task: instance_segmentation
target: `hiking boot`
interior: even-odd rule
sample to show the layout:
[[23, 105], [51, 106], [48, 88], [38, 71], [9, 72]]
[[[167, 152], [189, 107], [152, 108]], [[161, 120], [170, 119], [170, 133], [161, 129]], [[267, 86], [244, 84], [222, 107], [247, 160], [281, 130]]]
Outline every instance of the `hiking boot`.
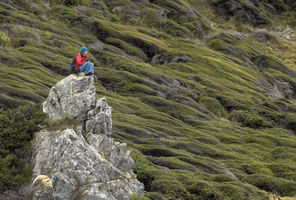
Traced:
[[90, 72], [91, 73], [86, 74], [86, 76], [90, 76], [94, 74]]

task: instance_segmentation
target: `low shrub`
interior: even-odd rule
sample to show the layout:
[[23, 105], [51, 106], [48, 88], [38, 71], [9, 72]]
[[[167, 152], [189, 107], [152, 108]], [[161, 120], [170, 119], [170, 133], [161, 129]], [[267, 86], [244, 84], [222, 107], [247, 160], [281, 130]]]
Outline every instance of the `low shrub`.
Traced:
[[271, 123], [264, 118], [260, 116], [257, 112], [253, 111], [238, 111], [236, 110], [231, 112], [228, 118], [232, 121], [236, 121], [241, 123], [246, 126], [252, 128], [258, 128], [271, 127]]
[[66, 6], [74, 6], [81, 5], [87, 3], [83, 0], [50, 0], [50, 3], [55, 4], [62, 4]]
[[45, 121], [46, 124], [48, 129], [51, 130], [64, 130], [68, 128], [75, 128], [80, 124], [77, 121], [77, 120], [67, 117], [65, 117], [59, 120], [55, 120], [47, 118]]
[[31, 160], [30, 141], [33, 139], [34, 133], [38, 132], [40, 128], [39, 128], [38, 124], [42, 124], [44, 122], [45, 116], [42, 112], [39, 105], [27, 105], [29, 106], [18, 107], [20, 108], [9, 110], [0, 110], [0, 178], [0, 193], [6, 190], [15, 189], [26, 184], [26, 183], [30, 182], [31, 174], [31, 165], [30, 158]]

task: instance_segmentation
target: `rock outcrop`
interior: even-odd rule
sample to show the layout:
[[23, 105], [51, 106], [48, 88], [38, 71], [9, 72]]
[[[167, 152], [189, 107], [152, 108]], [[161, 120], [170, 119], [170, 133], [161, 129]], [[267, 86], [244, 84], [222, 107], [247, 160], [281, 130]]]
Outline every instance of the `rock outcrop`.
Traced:
[[67, 117], [77, 121], [80, 125], [75, 129], [71, 129], [52, 131], [44, 129], [37, 134], [34, 146], [34, 157], [33, 180], [37, 177], [49, 177], [52, 188], [48, 187], [39, 187], [35, 193], [33, 199], [38, 200], [50, 199], [63, 200], [81, 199], [86, 200], [112, 200], [129, 199], [129, 195], [133, 194], [142, 195], [144, 192], [144, 186], [136, 179], [136, 175], [133, 172], [134, 162], [131, 156], [131, 151], [126, 148], [126, 144], [117, 142], [108, 136], [112, 133], [112, 121], [111, 114], [112, 110], [105, 98], [96, 99], [95, 94], [95, 90], [93, 77], [70, 75], [56, 84], [50, 91], [49, 95], [43, 106], [43, 111], [53, 120], [57, 120]]
[[71, 118], [79, 118], [79, 120], [83, 120], [86, 116], [86, 112], [92, 108], [95, 104], [96, 99], [95, 94], [96, 90], [94, 84], [94, 78], [84, 76], [77, 79], [76, 75], [70, 75], [56, 84], [55, 86], [50, 89], [49, 95], [43, 106], [43, 112], [48, 114], [49, 118], [54, 119], [60, 119], [67, 116]]

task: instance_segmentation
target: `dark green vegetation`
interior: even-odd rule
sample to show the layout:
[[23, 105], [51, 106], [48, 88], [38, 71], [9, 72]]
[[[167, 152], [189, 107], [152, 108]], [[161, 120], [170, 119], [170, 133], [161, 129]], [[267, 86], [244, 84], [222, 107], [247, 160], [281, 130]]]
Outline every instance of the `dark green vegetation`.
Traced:
[[45, 118], [45, 114], [40, 110], [40, 105], [29, 106], [22, 106], [17, 109], [14, 109], [5, 111], [1, 109], [0, 112], [0, 178], [0, 192], [23, 185], [25, 183], [30, 183], [31, 179], [31, 165], [30, 161], [31, 157], [31, 145], [30, 141], [32, 140], [35, 133], [39, 130], [38, 124], [41, 124]]
[[[41, 102], [46, 97], [51, 86], [66, 75], [73, 57], [83, 44], [90, 49], [90, 60], [95, 63], [98, 80], [96, 84], [98, 96], [106, 96], [113, 109], [114, 131], [113, 135], [117, 140], [128, 143], [129, 147], [134, 149], [135, 171], [138, 177], [145, 185], [148, 198], [154, 199], [268, 199], [268, 192], [286, 196], [296, 195], [296, 107], [295, 102], [296, 96], [295, 43], [284, 39], [277, 34], [266, 32], [261, 33], [253, 32], [256, 27], [264, 27], [278, 32], [277, 27], [295, 26], [294, 1], [251, 0], [208, 1], [188, 0], [156, 0], [144, 1], [122, 0], [118, 1], [58, 0], [9, 0], [4, 2], [0, 0], [0, 18], [1, 22], [0, 43], [0, 105], [6, 114], [14, 111], [8, 110], [24, 104]], [[5, 187], [13, 188], [26, 183], [26, 177], [15, 182], [6, 179]], [[19, 154], [9, 151], [2, 155], [0, 159], [11, 159]], [[13, 139], [15, 134], [12, 129], [9, 137]], [[38, 123], [33, 116], [32, 125]], [[22, 152], [26, 150], [24, 146], [19, 146]], [[26, 139], [32, 140], [32, 132]], [[240, 31], [249, 35], [238, 33], [233, 31]]]

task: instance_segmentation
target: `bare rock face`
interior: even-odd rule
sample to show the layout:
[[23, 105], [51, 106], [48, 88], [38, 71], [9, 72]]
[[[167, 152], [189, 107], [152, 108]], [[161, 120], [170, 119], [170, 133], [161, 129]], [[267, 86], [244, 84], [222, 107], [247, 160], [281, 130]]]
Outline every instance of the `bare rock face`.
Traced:
[[56, 120], [61, 119], [65, 117], [76, 119], [82, 124], [83, 131], [95, 133], [102, 133], [110, 135], [112, 130], [112, 108], [108, 106], [106, 98], [96, 99], [95, 95], [96, 91], [94, 84], [94, 78], [91, 76], [84, 76], [82, 72], [79, 76], [75, 75], [71, 75], [65, 78], [52, 87], [50, 91], [47, 99], [43, 105], [43, 112], [47, 113], [50, 118]]
[[97, 100], [95, 106], [90, 109], [87, 113], [86, 117], [84, 121], [83, 127], [86, 132], [99, 133], [108, 134], [106, 135], [111, 135], [112, 131], [112, 109], [108, 104], [106, 98], [102, 98]]
[[43, 105], [43, 110], [53, 120], [68, 117], [78, 120], [80, 124], [76, 129], [70, 129], [54, 131], [43, 130], [38, 133], [35, 142], [33, 160], [34, 158], [33, 180], [37, 177], [48, 177], [47, 183], [51, 183], [51, 187], [42, 187], [34, 193], [33, 199], [38, 200], [52, 199], [59, 200], [70, 200], [74, 199], [91, 200], [121, 200], [129, 199], [129, 195], [133, 194], [142, 195], [144, 192], [144, 185], [137, 180], [136, 176], [133, 172], [134, 162], [131, 156], [131, 150], [126, 148], [126, 144], [117, 142], [108, 136], [112, 134], [112, 109], [108, 104], [106, 98], [96, 99], [95, 94], [95, 90], [93, 77], [70, 75], [56, 84], [50, 91], [49, 95], [46, 101]]
[[54, 87], [52, 87], [50, 91], [47, 99], [43, 105], [43, 112], [47, 113], [50, 118], [55, 119], [61, 119], [65, 117], [84, 119], [87, 113], [95, 104], [95, 94], [96, 90], [93, 84], [94, 82], [93, 77], [87, 76], [82, 76], [70, 75], [57, 83]]

